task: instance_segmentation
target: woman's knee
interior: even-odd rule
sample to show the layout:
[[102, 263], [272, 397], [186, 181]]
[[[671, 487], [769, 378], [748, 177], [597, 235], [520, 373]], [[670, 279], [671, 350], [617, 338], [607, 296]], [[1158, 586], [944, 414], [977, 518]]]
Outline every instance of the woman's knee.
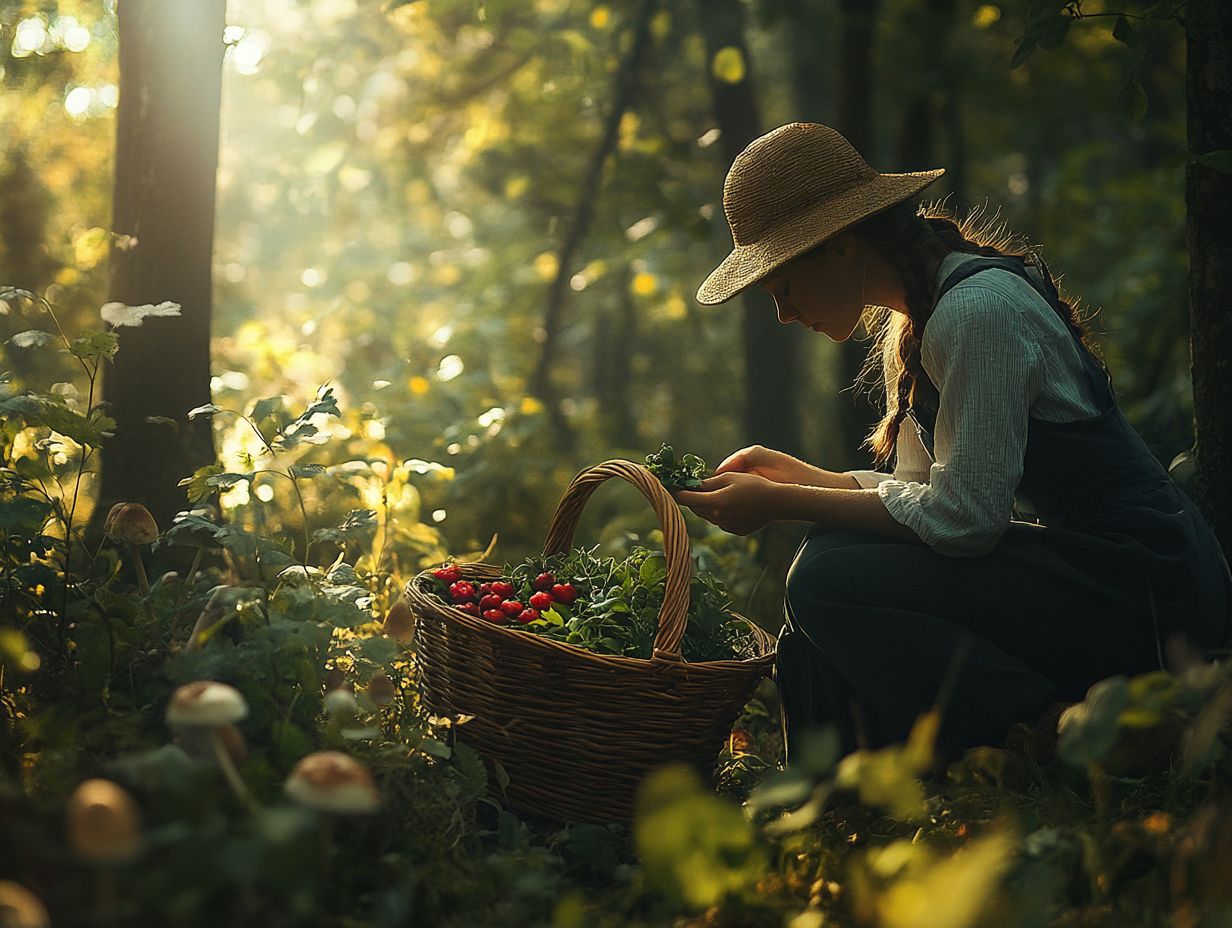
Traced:
[[875, 569], [875, 560], [868, 557], [867, 546], [886, 540], [868, 534], [846, 531], [829, 531], [812, 536], [800, 550], [788, 571], [785, 583], [788, 604], [797, 616], [819, 602], [841, 602], [861, 575]]

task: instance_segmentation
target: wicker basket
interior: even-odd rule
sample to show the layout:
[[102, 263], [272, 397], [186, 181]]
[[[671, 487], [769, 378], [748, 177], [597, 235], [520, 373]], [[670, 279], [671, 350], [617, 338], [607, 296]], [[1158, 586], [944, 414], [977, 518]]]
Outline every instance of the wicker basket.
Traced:
[[[692, 572], [688, 533], [678, 504], [646, 466], [625, 460], [610, 460], [580, 472], [565, 491], [549, 529], [544, 556], [568, 552], [582, 507], [599, 484], [615, 476], [634, 484], [654, 507], [663, 530], [667, 568], [666, 587], [651, 659], [599, 654], [524, 630], [492, 624], [449, 606], [421, 586], [432, 575], [426, 570], [410, 580], [405, 593], [416, 618], [414, 637], [422, 701], [435, 715], [471, 714], [459, 737], [490, 761], [499, 760], [508, 774], [507, 798], [516, 810], [561, 821], [631, 823], [637, 788], [645, 775], [659, 765], [675, 761], [691, 764], [712, 788], [718, 754], [736, 719], [762, 677], [772, 673], [776, 639], [741, 615], [730, 614], [750, 624], [758, 656], [752, 659], [688, 663], [679, 652], [686, 627]], [[459, 563], [463, 577], [480, 582], [500, 577], [501, 567], [479, 562]]]

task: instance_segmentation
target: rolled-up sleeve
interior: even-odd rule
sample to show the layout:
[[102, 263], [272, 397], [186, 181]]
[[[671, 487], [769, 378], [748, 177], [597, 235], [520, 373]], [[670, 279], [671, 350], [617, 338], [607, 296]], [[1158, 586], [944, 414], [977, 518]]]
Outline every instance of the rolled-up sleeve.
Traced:
[[930, 466], [927, 481], [892, 479], [878, 481], [875, 489], [893, 518], [911, 528], [923, 542], [940, 553], [952, 556], [978, 556], [990, 552], [1010, 525], [1017, 486], [1022, 478], [1029, 412], [1043, 388], [1043, 357], [1018, 306], [997, 292], [973, 282], [953, 288], [938, 304], [925, 332], [920, 361], [941, 393], [934, 437], [935, 460]]

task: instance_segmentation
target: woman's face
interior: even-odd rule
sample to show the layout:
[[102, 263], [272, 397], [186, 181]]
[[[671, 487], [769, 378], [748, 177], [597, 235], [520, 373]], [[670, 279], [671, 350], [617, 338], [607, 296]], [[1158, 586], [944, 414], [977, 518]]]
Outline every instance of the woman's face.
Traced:
[[865, 308], [865, 256], [859, 240], [845, 231], [835, 236], [819, 247], [782, 265], [757, 283], [775, 299], [779, 321], [785, 325], [797, 321], [806, 327], [827, 334], [834, 342], [844, 342], [851, 336]]

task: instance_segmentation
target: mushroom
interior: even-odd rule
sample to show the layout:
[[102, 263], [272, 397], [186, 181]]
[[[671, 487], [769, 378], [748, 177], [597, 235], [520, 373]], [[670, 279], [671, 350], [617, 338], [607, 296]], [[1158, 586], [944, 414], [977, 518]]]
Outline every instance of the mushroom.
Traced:
[[209, 729], [217, 763], [237, 797], [252, 809], [256, 804], [234, 767], [223, 730], [248, 715], [248, 706], [239, 691], [229, 685], [214, 681], [204, 680], [183, 685], [174, 692], [166, 711], [166, 722], [176, 728], [196, 727]]
[[346, 721], [355, 717], [358, 711], [358, 704], [353, 694], [343, 686], [326, 692], [324, 700], [324, 707], [327, 714], [331, 719]]
[[327, 694], [339, 688], [345, 688], [353, 692], [353, 685], [346, 678], [345, 672], [336, 667], [327, 670], [324, 681], [324, 689]]
[[320, 751], [305, 756], [295, 765], [284, 784], [285, 791], [291, 798], [308, 807], [322, 811], [338, 813], [368, 813], [378, 809], [380, 798], [374, 781], [367, 768], [346, 753], [334, 751]]
[[113, 782], [103, 779], [90, 779], [81, 783], [71, 795], [67, 804], [68, 841], [78, 855], [94, 864], [105, 865], [121, 864], [132, 858], [140, 843], [140, 820], [136, 804], [127, 792]]
[[247, 746], [243, 735], [239, 728], [232, 723], [209, 729], [196, 726], [180, 728], [173, 741], [191, 757], [209, 763], [216, 763], [214, 743], [214, 732], [222, 740], [224, 748], [234, 765], [243, 763], [247, 756]]
[[195, 651], [201, 649], [208, 638], [210, 630], [216, 625], [234, 615], [236, 606], [244, 590], [226, 585], [220, 585], [213, 588], [210, 596], [195, 623], [184, 651]]
[[196, 578], [206, 549], [216, 544], [216, 536], [220, 527], [216, 524], [217, 512], [211, 505], [200, 505], [194, 508], [178, 512], [174, 517], [171, 527], [163, 534], [156, 546], [169, 545], [192, 547], [195, 551], [192, 563], [176, 601], [177, 609], [184, 595], [191, 590], [193, 582]]
[[409, 645], [413, 639], [415, 620], [414, 614], [405, 598], [400, 598], [391, 607], [386, 617], [383, 628], [385, 634], [404, 645]]
[[139, 545], [150, 544], [158, 538], [159, 534], [158, 526], [147, 508], [140, 503], [123, 502], [112, 505], [104, 523], [104, 529], [108, 537], [114, 542], [125, 545], [132, 554], [140, 588], [144, 595], [149, 595], [150, 586], [138, 548]]
[[0, 928], [49, 928], [50, 921], [46, 908], [36, 896], [19, 883], [0, 879]]
[[397, 689], [388, 675], [381, 670], [371, 677], [367, 690], [368, 698], [377, 706], [385, 705], [391, 703], [397, 695]]

